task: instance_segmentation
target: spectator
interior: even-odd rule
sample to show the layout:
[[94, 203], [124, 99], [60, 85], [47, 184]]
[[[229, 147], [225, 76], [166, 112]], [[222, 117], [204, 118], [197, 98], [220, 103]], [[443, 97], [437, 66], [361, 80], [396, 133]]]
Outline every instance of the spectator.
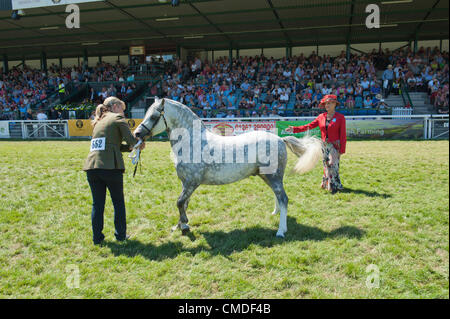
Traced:
[[269, 116], [270, 117], [279, 117], [279, 116], [276, 109], [273, 109]]
[[392, 85], [394, 81], [395, 78], [394, 75], [393, 67], [390, 63], [387, 68], [383, 73], [382, 77], [383, 81], [383, 87], [385, 90], [385, 98], [387, 98], [390, 94], [392, 89]]
[[373, 102], [369, 95], [368, 95], [364, 101], [364, 108], [372, 108], [373, 106]]
[[348, 93], [344, 106], [349, 109], [353, 109], [355, 106], [355, 101], [353, 97], [353, 95], [349, 94]]
[[33, 113], [31, 109], [28, 109], [25, 116], [25, 120], [33, 120], [34, 118]]
[[38, 121], [44, 121], [48, 120], [48, 119], [47, 115], [43, 112], [44, 111], [40, 109], [38, 112], [36, 117]]
[[229, 110], [226, 116], [226, 118], [235, 118], [235, 116], [231, 110]]

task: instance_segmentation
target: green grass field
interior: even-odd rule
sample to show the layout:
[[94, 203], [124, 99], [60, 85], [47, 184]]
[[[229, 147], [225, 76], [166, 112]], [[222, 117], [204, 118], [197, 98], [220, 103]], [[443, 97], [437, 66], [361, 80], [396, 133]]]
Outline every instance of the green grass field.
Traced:
[[[106, 246], [100, 247], [92, 245], [90, 215], [91, 196], [85, 173], [81, 169], [89, 148], [89, 142], [54, 141], [46, 142], [4, 142], [0, 143], [0, 298], [449, 298], [449, 141], [351, 141], [341, 163], [341, 178], [347, 191], [332, 195], [320, 189], [321, 164], [304, 176], [288, 174], [297, 159], [290, 152], [285, 187], [290, 200], [288, 214], [288, 231], [284, 240], [275, 237], [280, 217], [270, 215], [274, 203], [272, 191], [257, 177], [222, 186], [201, 186], [191, 198], [188, 214], [192, 231], [190, 236], [182, 236], [179, 231], [172, 233], [170, 229], [179, 220], [176, 200], [182, 188], [169, 156], [170, 150], [168, 143], [160, 142], [149, 143], [143, 153], [143, 167], [133, 180], [131, 162], [126, 157], [125, 190], [128, 230], [133, 239], [126, 243], [115, 242], [112, 205], [108, 196], [105, 217]], [[371, 270], [373, 264], [379, 272]]]

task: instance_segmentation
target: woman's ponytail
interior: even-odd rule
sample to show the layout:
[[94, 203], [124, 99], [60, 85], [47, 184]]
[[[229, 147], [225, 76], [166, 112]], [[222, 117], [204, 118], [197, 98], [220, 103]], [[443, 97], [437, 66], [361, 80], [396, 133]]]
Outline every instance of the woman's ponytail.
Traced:
[[110, 111], [110, 108], [106, 106], [103, 104], [99, 104], [96, 109], [95, 112], [95, 117], [93, 121], [92, 122], [92, 126], [94, 126], [103, 118], [106, 113]]

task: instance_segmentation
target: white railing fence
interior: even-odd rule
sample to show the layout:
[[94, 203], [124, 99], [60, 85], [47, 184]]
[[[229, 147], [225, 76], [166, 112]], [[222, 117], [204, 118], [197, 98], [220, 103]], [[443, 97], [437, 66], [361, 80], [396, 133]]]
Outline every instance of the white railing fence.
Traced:
[[410, 119], [412, 114], [412, 108], [407, 108], [396, 107], [392, 108], [392, 115], [398, 116], [402, 116], [401, 119]]
[[[55, 121], [0, 121], [0, 139], [70, 139], [68, 124], [68, 120], [59, 120]], [[388, 115], [358, 116], [345, 116], [348, 121], [354, 120], [369, 119], [389, 120], [394, 119], [423, 119], [424, 129], [424, 139], [442, 139], [449, 138], [449, 115], [414, 115], [406, 114]], [[281, 121], [312, 120], [316, 117], [271, 117], [267, 118], [204, 118], [203, 121], [250, 121], [265, 121], [270, 120]]]
[[30, 139], [66, 139], [70, 138], [69, 133], [67, 120], [58, 120], [54, 121], [50, 120], [51, 121], [0, 121], [0, 138]]
[[449, 122], [448, 118], [443, 118], [439, 119], [431, 118], [432, 119], [427, 119], [427, 125], [428, 131], [426, 136], [430, 139], [448, 139], [449, 137]]

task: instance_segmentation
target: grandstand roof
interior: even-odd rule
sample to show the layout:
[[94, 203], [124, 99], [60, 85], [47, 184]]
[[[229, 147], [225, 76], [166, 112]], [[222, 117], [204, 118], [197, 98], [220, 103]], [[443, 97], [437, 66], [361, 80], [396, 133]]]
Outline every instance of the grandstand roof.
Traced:
[[[46, 51], [47, 58], [82, 56], [86, 48], [90, 55], [111, 55], [128, 54], [130, 45], [145, 45], [156, 52], [174, 50], [178, 45], [190, 49], [225, 50], [231, 47], [235, 49], [313, 45], [353, 43], [366, 43], [415, 40], [448, 39], [449, 32], [448, 11], [448, 1], [438, 0], [414, 0], [409, 2], [388, 0], [383, 1], [369, 0], [189, 0], [181, 0], [179, 7], [172, 7], [169, 1], [164, 3], [159, 0], [110, 0], [81, 4], [81, 29], [65, 29], [65, 6], [58, 6], [28, 9], [20, 20], [11, 20], [11, 11], [0, 11], [0, 54], [8, 54], [8, 60], [38, 58]], [[367, 29], [365, 25], [365, 7], [371, 3], [379, 4], [381, 11], [381, 23], [386, 26], [379, 29]], [[158, 19], [174, 18], [166, 21]]]

